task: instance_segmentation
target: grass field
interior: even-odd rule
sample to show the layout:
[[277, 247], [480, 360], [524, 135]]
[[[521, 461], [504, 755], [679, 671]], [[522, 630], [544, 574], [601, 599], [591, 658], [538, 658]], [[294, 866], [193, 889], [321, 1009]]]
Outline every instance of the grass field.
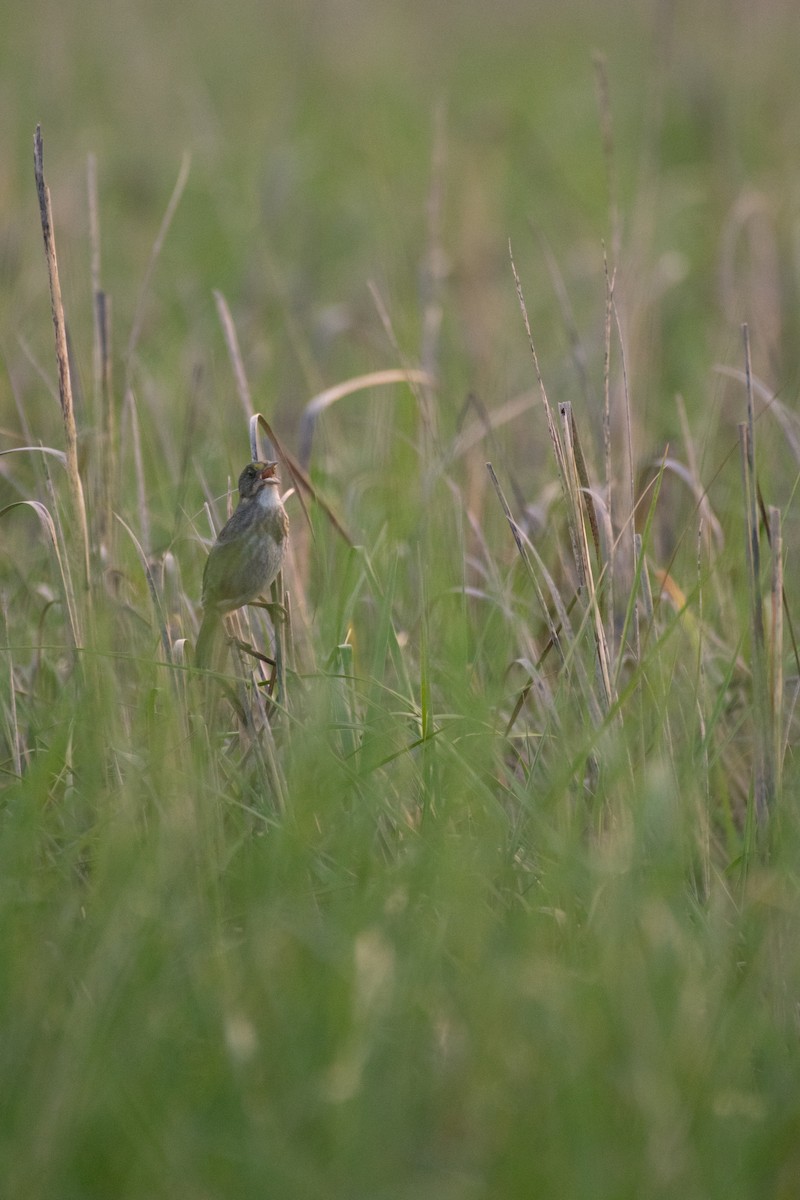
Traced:
[[[353, 1200], [460, 1200], [796, 1197], [800, 1192], [800, 896], [797, 745], [800, 306], [800, 37], [794, 4], [437, 4], [301, 0], [63, 5], [11, 3], [0, 51], [0, 434], [0, 764], [0, 1194], [30, 1200]], [[230, 626], [248, 649], [231, 652], [223, 679], [192, 668], [204, 558], [250, 451], [254, 412], [275, 432], [292, 531], [284, 623], [248, 608]], [[69, 350], [72, 411], [60, 385], [32, 154], [36, 124], [41, 123]]]

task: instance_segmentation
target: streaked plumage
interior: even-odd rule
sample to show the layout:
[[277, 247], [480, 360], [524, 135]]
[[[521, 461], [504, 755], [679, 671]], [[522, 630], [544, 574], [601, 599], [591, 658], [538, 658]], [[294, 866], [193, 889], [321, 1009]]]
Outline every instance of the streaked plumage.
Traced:
[[285, 554], [289, 525], [280, 497], [280, 482], [275, 473], [277, 464], [256, 462], [248, 465], [239, 476], [238, 486], [240, 499], [237, 508], [223, 528], [210, 552], [204, 569], [202, 599], [204, 614], [195, 652], [196, 665], [209, 668], [217, 631], [225, 614], [265, 596], [281, 568]]

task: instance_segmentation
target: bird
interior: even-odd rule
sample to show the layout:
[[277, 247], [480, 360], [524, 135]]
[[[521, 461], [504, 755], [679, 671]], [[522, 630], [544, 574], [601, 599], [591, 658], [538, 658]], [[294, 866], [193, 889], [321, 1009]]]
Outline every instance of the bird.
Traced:
[[203, 617], [195, 649], [195, 663], [199, 668], [211, 667], [215, 641], [224, 615], [253, 602], [266, 593], [281, 569], [285, 556], [290, 524], [280, 497], [280, 481], [277, 475], [277, 462], [256, 462], [246, 465], [238, 479], [239, 502], [234, 512], [220, 532], [210, 552], [204, 568], [201, 604], [203, 609]]

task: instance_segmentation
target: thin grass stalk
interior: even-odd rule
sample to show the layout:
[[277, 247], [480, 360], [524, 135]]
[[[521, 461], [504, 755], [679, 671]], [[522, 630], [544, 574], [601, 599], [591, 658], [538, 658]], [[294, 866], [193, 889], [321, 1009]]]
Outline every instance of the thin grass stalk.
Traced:
[[589, 522], [598, 570], [604, 567], [602, 555], [595, 501], [591, 487], [574, 412], [571, 403], [566, 403], [560, 407], [563, 422], [568, 421], [569, 431], [570, 458], [574, 464], [576, 479], [579, 489], [580, 503]]
[[346, 640], [336, 646], [332, 658], [330, 675], [331, 681], [331, 713], [332, 727], [337, 731], [339, 748], [342, 758], [348, 761], [357, 776], [360, 771], [360, 739], [357, 733], [364, 727], [358, 711], [353, 646]]
[[285, 638], [286, 668], [290, 671], [297, 671], [298, 655], [295, 639], [295, 626], [292, 608], [292, 593], [284, 586], [283, 591], [283, 602], [285, 613]]
[[115, 514], [117, 520], [127, 533], [133, 544], [145, 575], [158, 626], [165, 658], [169, 664], [173, 661], [172, 649], [168, 631], [166, 615], [163, 606], [148, 558], [144, 548], [129, 525], [117, 514]]
[[[244, 681], [247, 669], [242, 656], [241, 648], [237, 647], [239, 658], [238, 698], [232, 689], [226, 687], [225, 691], [241, 723], [242, 731], [247, 734], [248, 741], [242, 763], [250, 756], [256, 759], [264, 784], [264, 791], [272, 796], [275, 811], [281, 816], [285, 815], [287, 804], [287, 786], [279, 764], [273, 728], [266, 716], [266, 703], [260, 695], [254, 696], [251, 703], [252, 688], [247, 688]], [[257, 725], [255, 717], [256, 706], [261, 717]], [[280, 708], [272, 699], [269, 704], [276, 709]], [[285, 710], [281, 710], [284, 716], [288, 716]]]
[[[784, 586], [783, 597], [783, 619], [788, 632], [793, 656], [798, 674], [800, 675], [800, 655], [787, 595]], [[756, 480], [756, 494], [763, 527], [766, 532], [768, 541], [771, 547], [771, 523], [759, 483]]]
[[547, 621], [550, 635], [550, 643], [556, 647], [562, 657], [563, 655], [558, 628], [550, 616], [550, 608], [546, 602], [529, 556], [520, 530], [512, 514], [503, 491], [492, 464], [487, 462], [486, 467], [507, 521], [522, 561], [533, 584], [542, 613]]
[[30, 507], [37, 515], [41, 524], [48, 536], [56, 558], [64, 608], [67, 618], [67, 628], [73, 649], [78, 647], [78, 626], [74, 595], [69, 568], [68, 555], [62, 555], [59, 543], [63, 544], [63, 537], [46, 505], [37, 500], [24, 499], [14, 501], [0, 509], [0, 518], [18, 507]]
[[691, 435], [684, 397], [681, 393], [677, 393], [675, 399], [688, 471], [687, 479], [675, 464], [673, 468], [691, 489], [696, 501], [696, 508], [700, 515], [700, 523], [704, 533], [704, 539], [710, 567], [708, 578], [714, 590], [717, 604], [720, 612], [725, 612], [728, 607], [728, 597], [725, 590], [725, 572], [714, 569], [718, 551], [724, 546], [724, 537], [720, 523], [711, 506], [707, 487], [703, 486], [694, 442]]
[[[610, 391], [611, 334], [613, 293], [615, 276], [609, 274], [607, 255], [604, 246], [603, 253], [606, 297], [604, 332], [603, 387], [603, 424], [604, 472], [608, 518], [612, 531], [614, 526], [614, 490], [612, 472], [612, 451]], [[616, 555], [614, 546], [609, 546], [607, 566], [607, 580], [608, 610], [612, 617], [610, 629], [610, 643], [612, 658], [617, 661], [620, 651], [617, 642], [615, 624], [613, 617], [616, 610], [615, 598], [616, 576]]]
[[565, 475], [569, 505], [568, 510], [568, 519], [578, 580], [578, 588], [581, 593], [589, 589], [591, 574], [588, 546], [582, 514], [581, 487], [575, 457], [571, 403], [566, 402], [559, 405], [559, 411], [562, 421], [562, 434], [564, 451]]
[[7, 611], [4, 597], [0, 596], [0, 610], [5, 638], [5, 650], [7, 655], [8, 669], [9, 696], [7, 726], [7, 738], [10, 750], [14, 775], [20, 780], [22, 774], [22, 760], [21, 747], [23, 743], [19, 728], [16, 701], [16, 685], [13, 655], [9, 637]]
[[[273, 617], [272, 621], [274, 636], [275, 666], [275, 687], [278, 702], [282, 705], [286, 705], [287, 701], [286, 684], [286, 621], [278, 617]], [[285, 592], [283, 581], [283, 572], [281, 571], [271, 585], [271, 602], [285, 612], [286, 608]]]
[[755, 466], [755, 429], [754, 396], [749, 328], [745, 322], [742, 327], [744, 345], [747, 412], [747, 428], [746, 451], [747, 475], [746, 492], [750, 578], [751, 616], [753, 635], [753, 668], [755, 697], [757, 746], [756, 763], [761, 779], [756, 778], [756, 816], [760, 824], [764, 821], [774, 798], [775, 778], [768, 672], [768, 658], [765, 641], [763, 608], [760, 584], [761, 565], [760, 556], [758, 503], [758, 489]]
[[645, 559], [643, 551], [643, 539], [641, 534], [637, 532], [634, 537], [635, 569], [635, 576], [639, 581], [639, 590], [641, 595], [644, 615], [648, 626], [652, 624], [654, 613], [654, 607], [652, 590], [649, 575], [645, 568]]
[[[59, 379], [59, 395], [64, 426], [67, 473], [73, 513], [82, 552], [84, 584], [88, 611], [91, 612], [91, 590], [90, 545], [85, 501], [78, 463], [77, 438], [67, 340], [66, 325], [61, 293], [55, 242], [51, 197], [43, 174], [43, 147], [41, 127], [37, 124], [34, 141], [34, 166], [44, 244], [50, 285], [51, 305]], [[80, 639], [80, 627], [76, 625], [75, 634]]]
[[565, 469], [564, 452], [554, 415], [545, 388], [532, 335], [523, 291], [509, 242], [509, 252], [511, 267], [518, 299], [531, 352], [541, 400], [545, 413], [548, 429], [556, 460], [562, 492], [568, 512], [570, 508]]
[[505, 727], [505, 737], [509, 736], [531, 689], [535, 681], [534, 677], [549, 651], [555, 647], [563, 663], [564, 657], [561, 641], [561, 632], [568, 632], [568, 610], [565, 614], [566, 619], [560, 622], [553, 621], [528, 553], [521, 531], [514, 519], [501, 486], [491, 463], [486, 463], [486, 467], [516, 544], [519, 553], [534, 586], [541, 610], [546, 620], [550, 633], [543, 651], [538, 656], [534, 671], [529, 674], [529, 680], [521, 689]]
[[[571, 404], [565, 402], [558, 407], [562, 418], [563, 441], [568, 469], [567, 478], [576, 533], [575, 541], [579, 564], [579, 575], [586, 590], [587, 607], [591, 610], [595, 644], [598, 679], [601, 687], [603, 712], [607, 712], [613, 702], [614, 695], [611, 680], [611, 667], [606, 636], [591, 564], [583, 512], [589, 512], [585, 502], [585, 494], [581, 486], [575, 438], [575, 430]], [[595, 545], [600, 547], [593, 507], [590, 515], [594, 521], [593, 530]]]
[[439, 790], [436, 786], [435, 756], [436, 750], [434, 740], [436, 732], [433, 711], [433, 700], [431, 678], [427, 600], [423, 565], [418, 557], [418, 569], [420, 573], [421, 603], [419, 657], [419, 714], [421, 770], [421, 784], [422, 792], [420, 809], [422, 822], [429, 816]]
[[[599, 729], [603, 722], [604, 716], [596, 695], [595, 688], [591, 686], [584, 661], [578, 650], [581, 640], [586, 634], [586, 628], [590, 615], [590, 608], [584, 604], [579, 612], [580, 620], [577, 630], [573, 630], [571, 619], [572, 610], [579, 597], [579, 593], [574, 593], [569, 603], [565, 604], [553, 578], [535, 548], [531, 545], [529, 549], [549, 590], [555, 611], [559, 619], [556, 629], [559, 638], [564, 673], [569, 672], [573, 666], [578, 677], [581, 691], [586, 697], [593, 727]], [[539, 657], [536, 666], [540, 668], [552, 643], [552, 638]]]
[[603, 439], [605, 480], [608, 496], [609, 514], [613, 511], [612, 496], [613, 491], [612, 454], [611, 406], [610, 395], [611, 340], [615, 275], [609, 273], [609, 266], [606, 251], [604, 246], [603, 256], [606, 296], [604, 330], [603, 379]]
[[[582, 661], [576, 651], [576, 636], [573, 632], [569, 616], [579, 596], [579, 592], [574, 593], [568, 605], [565, 605], [553, 579], [535, 548], [522, 534], [512, 515], [504, 494], [491, 464], [486, 465], [521, 557], [535, 588], [540, 607], [546, 619], [549, 631], [548, 641], [536, 660], [536, 670], [540, 668], [551, 649], [555, 647], [566, 669], [574, 660], [583, 690], [587, 697], [594, 725], [599, 728], [603, 718], [593, 690], [589, 684]], [[547, 585], [558, 620], [554, 621], [538, 582], [538, 577], [529, 556], [535, 557], [537, 567]], [[506, 727], [506, 737], [510, 732], [530, 690], [530, 684], [526, 684], [522, 689]], [[581, 629], [588, 616], [588, 609], [584, 607]]]
[[575, 535], [576, 561], [580, 588], [593, 587], [593, 578], [584, 517], [584, 511], [588, 514], [587, 501], [592, 504], [590, 521], [596, 552], [599, 560], [599, 537], [593, 503], [586, 494], [589, 486], [584, 464], [576, 442], [576, 429], [571, 402], [564, 402], [558, 405], [561, 419], [567, 481], [571, 515]]
[[100, 478], [98, 490], [97, 541], [100, 547], [105, 546], [107, 559], [112, 557], [111, 545], [114, 534], [112, 514], [115, 502], [114, 489], [118, 476], [117, 453], [117, 424], [112, 385], [111, 322], [111, 298], [103, 291], [101, 283], [101, 240], [96, 157], [90, 153], [87, 160], [87, 187], [90, 251], [90, 272], [93, 306], [93, 390], [96, 427], [101, 431], [100, 464]]
[[[553, 609], [558, 619], [554, 621], [537, 583], [536, 590], [550, 630], [550, 637], [535, 662], [537, 672], [552, 648], [556, 648], [560, 656], [563, 672], [568, 673], [573, 666], [579, 679], [581, 692], [586, 696], [594, 728], [599, 728], [604, 720], [594, 689], [590, 684], [585, 665], [578, 650], [589, 616], [589, 609], [585, 604], [580, 611], [580, 624], [577, 631], [573, 631], [570, 615], [580, 596], [577, 591], [566, 605], [553, 578], [535, 547], [521, 532], [511, 518], [503, 492], [499, 489], [498, 494], [512, 528], [516, 542], [535, 584], [537, 577], [533, 570], [529, 555], [533, 557], [537, 568], [549, 591]], [[521, 704], [515, 708], [514, 716], [518, 715]], [[506, 733], [514, 723], [509, 722]]]
[[[541, 398], [554, 451], [562, 494], [564, 500], [574, 560], [578, 577], [579, 591], [586, 586], [585, 560], [589, 552], [582, 553], [579, 538], [579, 528], [583, 529], [580, 511], [581, 502], [578, 498], [578, 481], [573, 482], [570, 472], [574, 469], [574, 455], [570, 455], [572, 466], [568, 464], [566, 451], [546, 392], [531, 331], [524, 295], [509, 244], [510, 261], [519, 303], [532, 356]], [[567, 411], [565, 406], [562, 410], [562, 419]], [[569, 418], [571, 426], [571, 406], [569, 406]]]
[[776, 796], [781, 795], [783, 744], [783, 708], [784, 686], [783, 657], [783, 556], [781, 514], [777, 507], [769, 507], [770, 538], [772, 549], [771, 605], [770, 681], [773, 742], [773, 766]]
[[[642, 577], [646, 576], [646, 553], [639, 553], [638, 544], [643, 548], [649, 545], [651, 528], [654, 519], [664, 474], [664, 463], [653, 480], [653, 498], [649, 509], [640, 543], [637, 543], [637, 535], [634, 531], [633, 545], [634, 549], [634, 572], [633, 585], [630, 590], [619, 644], [620, 649], [616, 662], [616, 673], [614, 681], [615, 693], [619, 687], [620, 673], [624, 660], [624, 648], [631, 625], [638, 611], [637, 595], [640, 586], [645, 586], [650, 596], [650, 605], [654, 607], [648, 578], [642, 585]], [[644, 499], [648, 489], [644, 489], [640, 501]], [[625, 531], [624, 526], [619, 535], [620, 540], [624, 535]], [[636, 661], [641, 661], [641, 653]]]
[[101, 290], [95, 293], [95, 313], [96, 337], [99, 341], [101, 427], [102, 437], [101, 470], [102, 474], [100, 491], [102, 496], [101, 521], [101, 536], [109, 540], [109, 555], [113, 538], [112, 515], [115, 503], [115, 488], [118, 492], [118, 434], [112, 382], [111, 325], [111, 298]]
[[250, 421], [254, 413], [254, 407], [234, 323], [226, 299], [220, 290], [214, 290], [213, 294], [229, 357], [233, 370], [238, 395], [246, 418]]
[[752, 645], [751, 662], [753, 690], [754, 738], [755, 744], [753, 798], [754, 820], [757, 827], [764, 826], [774, 795], [774, 778], [772, 770], [772, 743], [769, 714], [769, 693], [763, 612], [760, 588], [760, 563], [759, 532], [753, 472], [754, 460], [751, 439], [751, 422], [743, 422], [739, 426], [742, 478], [745, 507], [746, 561]]
[[272, 794], [275, 810], [281, 817], [286, 814], [288, 802], [287, 798], [288, 790], [286, 780], [279, 764], [273, 729], [267, 721], [263, 728], [261, 737], [254, 745], [254, 751], [261, 766], [265, 779], [271, 784]]
[[709, 896], [711, 883], [711, 818], [712, 808], [710, 784], [710, 774], [705, 715], [708, 704], [704, 641], [704, 597], [702, 563], [702, 556], [704, 540], [702, 517], [698, 525], [696, 555], [698, 621], [697, 626], [696, 694], [698, 714], [698, 727], [700, 742], [699, 753], [702, 763], [702, 800], [698, 801], [698, 839], [700, 844], [703, 893], [704, 901]]
[[[631, 561], [635, 561], [635, 551], [634, 542], [636, 501], [634, 480], [635, 476], [631, 406], [627, 368], [627, 361], [621, 322], [616, 302], [612, 295], [611, 305], [619, 340], [623, 390], [629, 493], [629, 511], [628, 520], [630, 524], [631, 546]], [[634, 604], [632, 608], [634, 647], [637, 660], [641, 654], [638, 608], [634, 598]]]
[[147, 501], [147, 497], [142, 446], [137, 404], [133, 391], [128, 389], [125, 400], [130, 422], [130, 428], [136, 486], [140, 533], [139, 537], [145, 554], [149, 558], [152, 552], [149, 507]]

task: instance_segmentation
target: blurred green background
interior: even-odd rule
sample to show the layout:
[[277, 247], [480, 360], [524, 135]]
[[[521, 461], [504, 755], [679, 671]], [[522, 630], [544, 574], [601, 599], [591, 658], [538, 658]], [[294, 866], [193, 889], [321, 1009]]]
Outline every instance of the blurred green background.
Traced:
[[649, 433], [642, 455], [676, 432], [672, 396], [680, 390], [694, 412], [722, 393], [710, 371], [717, 360], [740, 366], [739, 321], [750, 320], [757, 364], [775, 390], [793, 386], [797, 373], [795, 165], [800, 151], [794, 76], [797, 35], [792, 4], [503, 3], [497, 5], [382, 3], [181, 5], [8, 5], [2, 48], [2, 327], [7, 356], [18, 332], [39, 351], [49, 333], [30, 160], [33, 127], [43, 124], [47, 176], [54, 194], [65, 298], [80, 363], [89, 363], [86, 154], [97, 155], [103, 246], [103, 284], [112, 295], [119, 340], [128, 334], [144, 265], [185, 151], [192, 155], [189, 181], [147, 303], [138, 370], [158, 387], [186, 387], [195, 364], [210, 370], [211, 432], [229, 431], [228, 380], [210, 292], [219, 287], [232, 305], [256, 397], [288, 427], [316, 388], [385, 363], [393, 355], [366, 287], [371, 280], [380, 288], [403, 351], [413, 358], [419, 333], [419, 287], [437, 110], [443, 131], [441, 242], [446, 258], [443, 404], [451, 429], [469, 388], [493, 405], [529, 385], [531, 376], [508, 263], [509, 238], [518, 261], [538, 348], [551, 386], [573, 388], [562, 319], [541, 259], [540, 238], [546, 239], [565, 278], [596, 386], [602, 382], [604, 295], [602, 245], [613, 247], [592, 53], [605, 55], [613, 123], [615, 193], [621, 217], [620, 293], [629, 323], [631, 386]]

